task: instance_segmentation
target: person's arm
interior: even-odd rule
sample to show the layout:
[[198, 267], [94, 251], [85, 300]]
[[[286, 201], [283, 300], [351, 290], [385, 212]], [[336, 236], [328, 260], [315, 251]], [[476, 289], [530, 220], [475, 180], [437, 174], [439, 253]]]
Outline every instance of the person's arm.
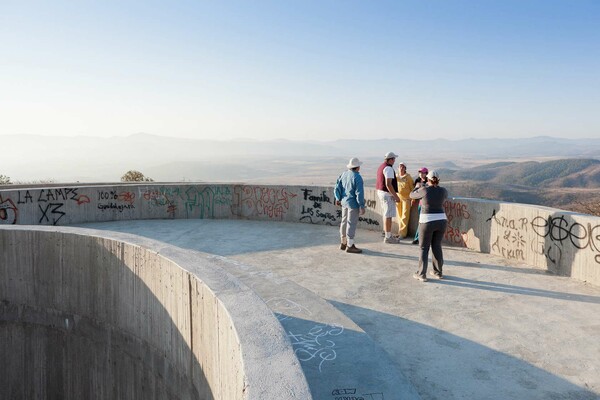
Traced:
[[411, 176], [409, 174], [407, 178], [407, 184], [410, 192], [411, 191], [414, 189], [415, 185], [413, 180]]
[[365, 213], [365, 206], [364, 189], [364, 185], [362, 177], [359, 175], [357, 176], [356, 189], [356, 196], [358, 204], [360, 209], [359, 213], [362, 215]]
[[424, 197], [426, 192], [427, 187], [423, 186], [424, 187], [419, 187], [414, 189], [410, 194], [410, 198], [416, 200], [418, 200]]

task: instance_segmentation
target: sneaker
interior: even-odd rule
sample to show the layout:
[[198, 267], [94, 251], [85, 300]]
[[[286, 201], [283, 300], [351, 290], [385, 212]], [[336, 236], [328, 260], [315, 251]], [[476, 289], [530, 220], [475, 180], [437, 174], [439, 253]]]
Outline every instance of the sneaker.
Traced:
[[417, 240], [413, 240], [412, 243], [414, 245], [418, 245], [419, 243], [419, 241]]
[[443, 276], [441, 274], [433, 273], [432, 271], [431, 276], [435, 279], [443, 279]]
[[344, 250], [346, 250], [347, 245], [343, 243], [341, 243], [339, 248], [343, 251]]
[[383, 242], [385, 243], [392, 244], [398, 244], [399, 242], [400, 241], [396, 238], [392, 236], [388, 238], [384, 238]]
[[348, 253], [352, 253], [357, 254], [362, 253], [362, 249], [358, 249], [354, 244], [351, 246], [347, 247], [345, 251]]
[[427, 282], [428, 280], [427, 278], [419, 275], [415, 273], [412, 277], [422, 282]]

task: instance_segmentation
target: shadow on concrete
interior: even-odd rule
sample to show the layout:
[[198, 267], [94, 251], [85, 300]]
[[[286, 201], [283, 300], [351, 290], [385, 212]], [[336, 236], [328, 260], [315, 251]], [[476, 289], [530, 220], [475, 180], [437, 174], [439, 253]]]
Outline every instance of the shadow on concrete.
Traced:
[[[537, 275], [545, 275], [549, 274], [549, 271], [541, 269], [536, 269], [533, 267], [518, 267], [504, 266], [493, 264], [477, 263], [461, 261], [457, 261], [447, 260], [445, 255], [444, 266], [455, 266], [485, 269], [503, 271], [514, 273], [519, 273]], [[444, 251], [445, 249], [451, 250], [453, 248], [448, 248], [444, 247]]]
[[312, 396], [316, 400], [351, 399], [378, 400], [418, 400], [419, 396], [414, 388], [383, 349], [374, 342], [370, 336], [363, 332], [336, 325], [330, 325], [312, 320], [295, 317], [280, 313], [274, 313], [286, 331], [309, 384]]
[[[398, 254], [391, 252], [382, 252], [363, 248], [363, 254], [365, 255], [378, 257], [389, 258], [395, 259], [408, 260], [412, 262], [418, 263], [419, 257], [417, 256], [409, 256]], [[390, 251], [394, 251], [394, 247], [390, 247]], [[390, 246], [396, 246], [395, 244]]]
[[[70, 234], [66, 235], [50, 232], [5, 231], [0, 233], [14, 235], [2, 242], [6, 249], [15, 248], [19, 242], [28, 243], [27, 235], [37, 235], [37, 257], [31, 258], [29, 252], [3, 251], [0, 255], [0, 265], [6, 278], [15, 284], [0, 289], [0, 394], [0, 399], [27, 399], [40, 398], [73, 399], [139, 399], [162, 398], [189, 400], [214, 398], [199, 361], [174, 322], [170, 313], [140, 276], [133, 273], [134, 267], [101, 243], [84, 243], [81, 236]], [[179, 352], [170, 354], [119, 326], [115, 321], [131, 320], [143, 324], [136, 314], [140, 308], [151, 314], [154, 325], [143, 328], [159, 337], [168, 331], [170, 345]], [[12, 299], [23, 298], [13, 290], [25, 290], [34, 292], [28, 302], [33, 304], [15, 303]], [[87, 257], [69, 257], [64, 254], [83, 254]], [[113, 247], [121, 249], [123, 245], [113, 241]], [[32, 276], [34, 281], [25, 282]]]
[[552, 291], [521, 286], [503, 284], [494, 282], [488, 282], [462, 278], [449, 275], [445, 275], [443, 280], [432, 279], [428, 281], [435, 284], [455, 286], [466, 288], [492, 291], [505, 293], [549, 298], [554, 299], [587, 303], [600, 304], [600, 296], [593, 296]]
[[597, 400], [599, 395], [527, 362], [523, 360], [472, 341], [426, 325], [393, 315], [344, 303], [328, 300], [337, 308], [348, 316], [378, 343], [398, 364], [399, 369], [412, 383], [423, 399], [477, 399], [496, 400], [517, 399], [540, 400], [554, 399], [585, 400]]

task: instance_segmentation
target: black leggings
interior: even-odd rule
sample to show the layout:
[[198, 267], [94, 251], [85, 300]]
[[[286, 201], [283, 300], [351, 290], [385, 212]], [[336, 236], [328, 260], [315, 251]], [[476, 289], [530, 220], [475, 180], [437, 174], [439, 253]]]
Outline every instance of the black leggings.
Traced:
[[419, 243], [421, 250], [419, 262], [419, 269], [417, 272], [418, 276], [426, 277], [429, 251], [430, 247], [432, 251], [432, 261], [434, 273], [442, 276], [443, 258], [442, 246], [441, 243], [445, 235], [447, 224], [447, 220], [439, 220], [420, 224], [419, 225]]

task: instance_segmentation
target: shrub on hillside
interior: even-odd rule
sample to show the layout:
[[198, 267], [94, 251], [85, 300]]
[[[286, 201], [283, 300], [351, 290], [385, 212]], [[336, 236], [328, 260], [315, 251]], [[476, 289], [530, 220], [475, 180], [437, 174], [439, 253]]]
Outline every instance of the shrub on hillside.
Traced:
[[154, 180], [152, 179], [144, 176], [142, 172], [134, 170], [130, 170], [125, 173], [121, 178], [122, 183], [123, 182], [151, 182]]
[[13, 183], [10, 181], [10, 177], [3, 175], [0, 174], [0, 185], [8, 185]]

